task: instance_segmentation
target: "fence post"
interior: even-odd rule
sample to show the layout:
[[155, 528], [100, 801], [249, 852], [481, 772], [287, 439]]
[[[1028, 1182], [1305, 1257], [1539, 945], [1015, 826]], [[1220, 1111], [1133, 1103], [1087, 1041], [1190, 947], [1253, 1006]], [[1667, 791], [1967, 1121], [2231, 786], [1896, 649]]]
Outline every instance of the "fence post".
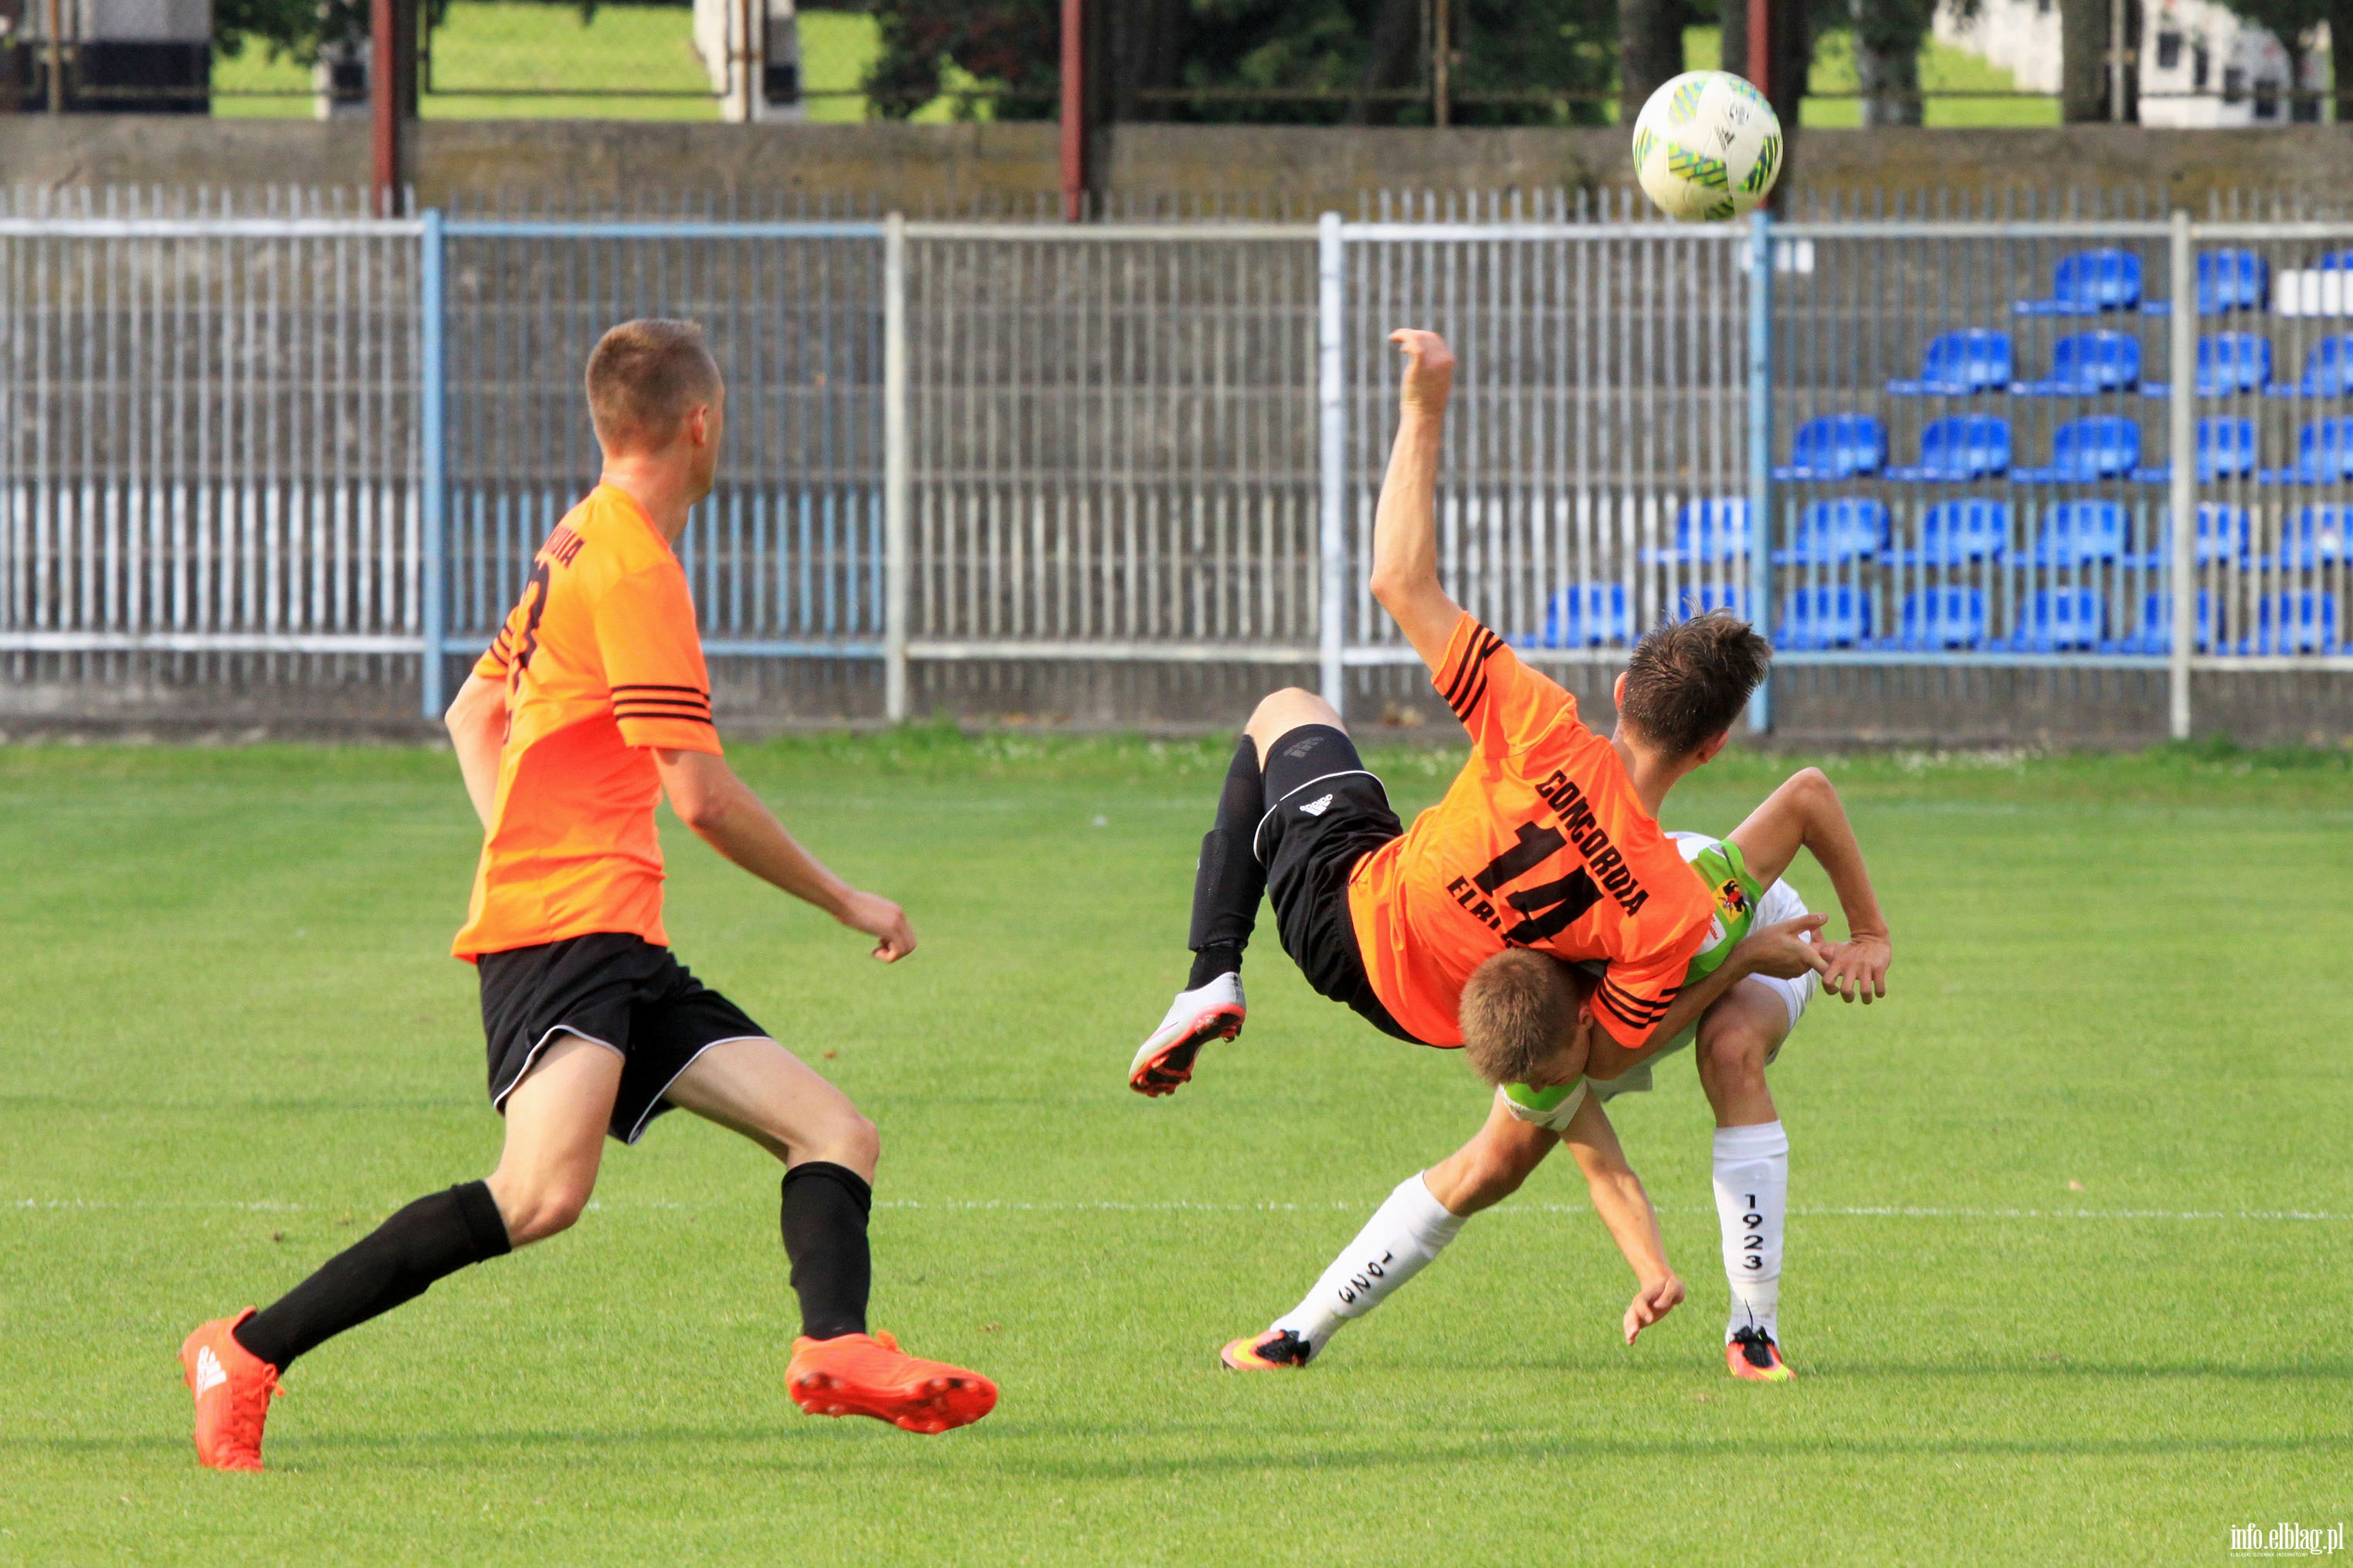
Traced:
[[906, 232], [903, 214], [893, 212], [885, 218], [883, 280], [884, 300], [883, 408], [885, 563], [885, 710], [888, 721], [900, 724], [909, 718], [908, 648], [911, 556], [910, 546], [910, 475], [908, 407]]
[[[1746, 501], [1748, 512], [1749, 620], [1769, 632], [1773, 586], [1771, 563], [1772, 520], [1771, 340], [1772, 220], [1761, 207], [1749, 216], [1748, 248], [1747, 443]], [[1753, 693], [1746, 716], [1752, 731], [1762, 735], [1771, 731], [1771, 680], [1769, 675]]]
[[1340, 213], [1329, 211], [1321, 214], [1318, 229], [1318, 406], [1320, 501], [1319, 553], [1320, 557], [1319, 640], [1322, 693], [1335, 710], [1345, 713], [1345, 665], [1347, 557], [1345, 507], [1345, 412], [1343, 355], [1345, 247]]
[[448, 474], [446, 402], [446, 248], [442, 212], [428, 208], [422, 215], [419, 258], [418, 412], [420, 449], [420, 555], [421, 707], [426, 720], [439, 721], [445, 709], [446, 550]]
[[2190, 661], [2196, 640], [2196, 535], [2199, 479], [2196, 468], [2196, 357], [2199, 312], [2190, 220], [2186, 209], [2172, 211], [2168, 250], [2172, 308], [2169, 319], [2169, 472], [2171, 625], [2169, 646], [2169, 733], [2175, 740], [2187, 740], [2191, 733]]

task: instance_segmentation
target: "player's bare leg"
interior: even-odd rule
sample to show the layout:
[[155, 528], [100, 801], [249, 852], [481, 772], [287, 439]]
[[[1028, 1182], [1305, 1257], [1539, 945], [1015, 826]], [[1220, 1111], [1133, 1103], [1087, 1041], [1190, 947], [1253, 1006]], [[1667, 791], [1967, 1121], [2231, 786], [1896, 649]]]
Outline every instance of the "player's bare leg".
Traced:
[[413, 1299], [447, 1274], [561, 1232], [575, 1221], [593, 1190], [623, 1062], [617, 1052], [567, 1035], [551, 1043], [506, 1100], [505, 1145], [492, 1177], [419, 1198], [328, 1262], [269, 1308], [200, 1324], [183, 1346], [184, 1375], [195, 1399], [195, 1444], [201, 1463], [218, 1469], [258, 1469], [268, 1405], [286, 1367], [327, 1339]]
[[1366, 1315], [1436, 1258], [1470, 1216], [1509, 1197], [1561, 1142], [1558, 1132], [1513, 1118], [1499, 1100], [1481, 1131], [1456, 1153], [1399, 1184], [1354, 1239], [1341, 1251], [1301, 1303], [1261, 1334], [1226, 1345], [1220, 1358], [1230, 1370], [1253, 1371], [1306, 1364], [1345, 1323]]
[[1162, 1021], [1134, 1053], [1129, 1074], [1130, 1088], [1151, 1098], [1169, 1094], [1189, 1079], [1199, 1051], [1212, 1041], [1238, 1038], [1247, 1013], [1239, 971], [1266, 888], [1266, 869], [1256, 855], [1255, 834], [1268, 805], [1262, 780], [1270, 747], [1288, 733], [1306, 726], [1321, 726], [1346, 733], [1339, 715], [1324, 698], [1300, 688], [1285, 688], [1265, 697], [1253, 710], [1230, 763], [1213, 826], [1201, 844], [1188, 944], [1195, 955], [1188, 978]]
[[787, 1372], [788, 1394], [809, 1414], [870, 1415], [913, 1432], [937, 1433], [978, 1420], [994, 1409], [998, 1392], [991, 1380], [963, 1368], [905, 1355], [890, 1334], [870, 1334], [866, 1316], [872, 1273], [867, 1229], [879, 1150], [878, 1131], [840, 1090], [776, 1042], [764, 1037], [722, 1041], [699, 1054], [664, 1094], [670, 1103], [741, 1133], [785, 1162], [780, 1225], [804, 1321]]
[[1795, 1375], [1781, 1360], [1778, 1340], [1778, 1295], [1787, 1210], [1788, 1141], [1767, 1082], [1767, 1062], [1789, 1028], [1788, 1012], [1779, 995], [1763, 983], [1743, 981], [1712, 1007], [1699, 1026], [1694, 1054], [1703, 1088], [1715, 1114], [1714, 1178], [1731, 1303], [1725, 1333], [1727, 1364], [1734, 1376], [1749, 1381], [1785, 1382]]

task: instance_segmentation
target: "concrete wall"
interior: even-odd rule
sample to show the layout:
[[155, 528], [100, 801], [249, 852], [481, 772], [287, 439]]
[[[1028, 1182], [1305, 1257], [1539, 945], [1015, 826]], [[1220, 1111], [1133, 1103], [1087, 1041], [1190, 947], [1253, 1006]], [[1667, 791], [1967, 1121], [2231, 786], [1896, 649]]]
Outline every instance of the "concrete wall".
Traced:
[[[1031, 203], [1057, 189], [1056, 133], [1051, 124], [677, 125], [646, 121], [432, 121], [418, 127], [411, 174], [425, 203], [511, 192], [550, 192], [597, 205], [681, 193], [798, 193], [923, 212]], [[1876, 190], [2159, 187], [2200, 211], [2211, 192], [2255, 187], [2341, 201], [2353, 185], [2353, 125], [2201, 132], [2090, 125], [2039, 130], [1816, 131], [1800, 137], [1789, 182], [1794, 195]], [[1620, 131], [1339, 129], [1290, 127], [1129, 126], [1104, 135], [1099, 181], [1108, 194], [1253, 198], [1304, 214], [1328, 205], [1353, 212], [1359, 192], [1385, 188], [1462, 190], [1624, 184], [1630, 172]], [[171, 118], [0, 116], [0, 180], [46, 184], [364, 185], [369, 172], [366, 123]]]

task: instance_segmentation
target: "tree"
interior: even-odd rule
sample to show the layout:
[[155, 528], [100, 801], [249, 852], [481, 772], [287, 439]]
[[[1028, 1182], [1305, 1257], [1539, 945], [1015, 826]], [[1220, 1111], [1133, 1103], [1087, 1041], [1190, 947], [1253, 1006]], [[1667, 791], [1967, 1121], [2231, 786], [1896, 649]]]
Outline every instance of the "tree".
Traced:
[[1683, 70], [1683, 29], [1698, 18], [1688, 0], [1618, 0], [1620, 122], [1631, 125], [1657, 88]]
[[[1106, 98], [1118, 119], [1427, 124], [1431, 63], [1425, 0], [1093, 0], [1108, 7], [1100, 57], [1113, 78]], [[1452, 121], [1470, 125], [1607, 120], [1617, 45], [1616, 0], [1451, 0]], [[1055, 0], [876, 0], [884, 51], [866, 79], [869, 96], [885, 116], [903, 117], [936, 97], [952, 66], [1002, 93], [994, 110], [1003, 118], [1050, 118], [1055, 113], [1059, 68], [1059, 5]], [[1141, 95], [1187, 88], [1254, 90], [1264, 97], [1186, 99]], [[1552, 94], [1573, 95], [1566, 108]]]
[[1851, 31], [1861, 100], [1861, 121], [1863, 126], [1917, 126], [1923, 122], [1923, 106], [1920, 97], [1919, 56], [1930, 35], [1936, 0], [1849, 0], [1847, 22]]
[[[249, 45], [258, 44], [272, 58], [290, 58], [305, 67], [316, 64], [322, 46], [332, 44], [355, 45], [368, 38], [370, 30], [370, 0], [212, 0], [214, 47], [227, 56], [237, 57]], [[428, 28], [443, 25], [448, 0], [424, 0], [424, 25]], [[584, 16], [592, 10], [595, 0], [580, 0]]]

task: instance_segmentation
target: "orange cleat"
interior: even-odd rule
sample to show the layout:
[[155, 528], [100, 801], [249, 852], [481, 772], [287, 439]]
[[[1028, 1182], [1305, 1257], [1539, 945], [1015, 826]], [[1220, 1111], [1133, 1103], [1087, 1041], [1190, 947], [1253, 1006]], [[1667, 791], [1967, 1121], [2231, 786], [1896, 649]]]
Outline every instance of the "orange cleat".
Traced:
[[1310, 1345], [1289, 1330], [1271, 1329], [1258, 1336], [1232, 1341], [1220, 1351], [1220, 1363], [1229, 1370], [1250, 1372], [1304, 1368], [1314, 1352]]
[[1743, 1327], [1725, 1346], [1727, 1364], [1732, 1375], [1739, 1380], [1777, 1383], [1793, 1381], [1797, 1374], [1783, 1363], [1777, 1345], [1768, 1331], [1751, 1327]]
[[797, 1337], [787, 1372], [788, 1394], [804, 1413], [829, 1415], [861, 1415], [881, 1420], [911, 1432], [935, 1434], [976, 1422], [994, 1410], [998, 1391], [992, 1380], [965, 1369], [903, 1354], [892, 1334], [852, 1334], [821, 1341]]
[[236, 1317], [215, 1320], [200, 1325], [185, 1340], [181, 1353], [185, 1381], [195, 1398], [194, 1440], [201, 1465], [216, 1469], [257, 1471], [263, 1469], [260, 1448], [269, 1400], [284, 1393], [276, 1368], [259, 1360], [237, 1342], [232, 1330], [255, 1313], [250, 1307]]

